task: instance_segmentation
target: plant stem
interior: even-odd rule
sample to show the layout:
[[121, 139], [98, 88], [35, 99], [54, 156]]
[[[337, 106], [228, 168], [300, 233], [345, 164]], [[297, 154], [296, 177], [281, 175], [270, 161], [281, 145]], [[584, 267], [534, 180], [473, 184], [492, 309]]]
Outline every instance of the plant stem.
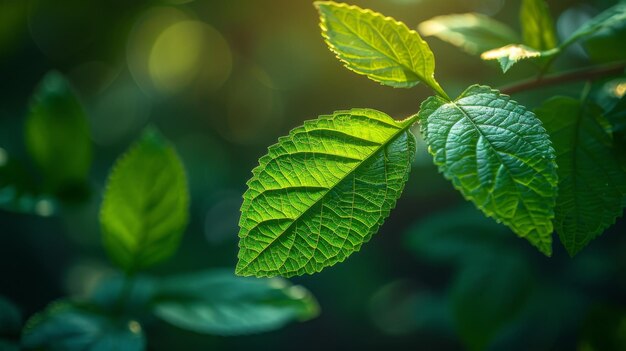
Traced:
[[500, 91], [505, 94], [512, 94], [524, 91], [536, 89], [548, 86], [562, 84], [577, 81], [592, 81], [600, 78], [619, 74], [624, 72], [626, 68], [626, 63], [622, 62], [620, 63], [602, 66], [594, 66], [582, 69], [528, 80], [512, 84], [501, 88]]

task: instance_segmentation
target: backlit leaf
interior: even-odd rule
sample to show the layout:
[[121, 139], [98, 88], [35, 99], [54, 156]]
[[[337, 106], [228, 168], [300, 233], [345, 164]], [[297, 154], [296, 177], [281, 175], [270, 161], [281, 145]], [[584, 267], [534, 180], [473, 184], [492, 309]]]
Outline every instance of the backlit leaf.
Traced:
[[291, 276], [317, 272], [346, 258], [361, 247], [378, 229], [394, 206], [406, 182], [415, 150], [415, 139], [408, 129], [415, 119], [398, 122], [383, 113], [368, 109], [351, 109], [309, 121], [269, 148], [268, 154], [260, 159], [260, 165], [253, 170], [253, 176], [248, 185], [241, 211], [240, 225], [239, 260], [236, 271], [240, 275], [273, 276], [278, 275]]
[[498, 60], [502, 70], [505, 73], [516, 63], [524, 59], [536, 58], [542, 56], [543, 53], [526, 46], [518, 44], [513, 44], [487, 51], [481, 54], [481, 58], [484, 60]]
[[429, 20], [422, 22], [418, 27], [419, 32], [424, 36], [434, 36], [440, 39], [458, 47], [471, 54], [477, 54], [513, 43], [519, 42], [519, 39], [515, 31], [505, 24], [489, 17], [478, 13], [467, 13], [463, 14], [454, 14], [435, 17]]
[[540, 122], [533, 114], [507, 96], [484, 86], [471, 86], [454, 101], [449, 102], [437, 97], [431, 97], [423, 103], [419, 115], [422, 133], [436, 164], [445, 177], [451, 180], [457, 189], [487, 215], [507, 225], [518, 235], [527, 239], [547, 256], [551, 254], [551, 248], [557, 177], [555, 155], [547, 134]]
[[548, 4], [543, 0], [523, 0], [520, 11], [520, 22], [522, 26], [522, 33], [525, 44], [539, 51], [543, 51], [555, 48], [557, 45], [557, 38], [553, 21], [549, 11]]
[[324, 1], [325, 2], [314, 2], [320, 13], [322, 33], [329, 47], [344, 64], [347, 68], [382, 84], [394, 87], [408, 88], [422, 82], [432, 88], [435, 92], [444, 97], [448, 97], [434, 78], [435, 63], [433, 54], [428, 45], [415, 31], [411, 30], [403, 23], [370, 10], [344, 4]]
[[622, 203], [626, 194], [626, 172], [619, 165], [612, 148], [612, 137], [600, 123], [598, 119], [602, 117], [602, 109], [591, 101], [582, 102], [568, 97], [556, 97], [549, 100], [536, 110], [537, 115], [543, 122], [551, 137], [557, 156], [559, 182], [554, 224], [557, 232], [570, 255], [574, 255], [615, 222], [616, 218], [623, 214]]
[[609, 8], [587, 22], [572, 34], [561, 46], [565, 47], [582, 38], [590, 36], [600, 31], [622, 26], [624, 21], [626, 21], [626, 2], [619, 2], [619, 3]]
[[181, 162], [173, 146], [162, 137], [156, 130], [148, 129], [139, 140], [122, 156], [118, 159], [109, 176], [100, 215], [104, 244], [111, 259], [125, 270], [132, 271], [147, 267], [167, 259], [175, 252], [187, 223], [188, 215], [188, 196], [186, 176]]
[[279, 278], [259, 279], [233, 276], [232, 271], [216, 270], [163, 279], [157, 286], [154, 305], [154, 313], [160, 318], [178, 327], [200, 333], [224, 335], [236, 335], [263, 332], [277, 329], [293, 321], [304, 321], [316, 317], [319, 311], [317, 303], [312, 295], [303, 287], [292, 285], [286, 280]]

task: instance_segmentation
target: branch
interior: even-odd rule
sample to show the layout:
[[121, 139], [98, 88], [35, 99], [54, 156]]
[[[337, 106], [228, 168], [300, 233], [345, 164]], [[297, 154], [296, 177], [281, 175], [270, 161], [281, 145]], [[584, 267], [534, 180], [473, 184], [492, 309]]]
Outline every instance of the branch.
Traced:
[[621, 63], [603, 66], [594, 66], [587, 68], [533, 79], [523, 81], [506, 86], [499, 89], [501, 92], [508, 95], [524, 91], [531, 90], [547, 86], [561, 84], [576, 81], [591, 81], [608, 76], [622, 74], [626, 69], [626, 63], [622, 62]]

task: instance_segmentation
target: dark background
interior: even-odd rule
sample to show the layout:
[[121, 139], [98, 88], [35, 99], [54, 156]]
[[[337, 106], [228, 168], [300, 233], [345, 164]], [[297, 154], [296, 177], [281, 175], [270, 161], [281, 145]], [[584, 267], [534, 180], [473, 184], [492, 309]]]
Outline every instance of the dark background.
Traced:
[[[0, 212], [0, 293], [16, 303], [27, 317], [68, 293], [81, 295], [112, 270], [101, 245], [97, 216], [103, 184], [113, 162], [150, 122], [177, 146], [188, 173], [192, 201], [190, 223], [176, 257], [148, 272], [161, 275], [219, 267], [234, 267], [236, 262], [239, 207], [249, 173], [270, 144], [306, 119], [341, 109], [370, 106], [399, 119], [415, 113], [430, 91], [421, 85], [409, 90], [385, 87], [346, 70], [330, 53], [320, 37], [317, 13], [309, 0], [262, 1], [163, 0], [53, 1], [0, 0], [0, 147], [10, 156], [27, 159], [22, 132], [30, 98], [38, 81], [52, 68], [64, 73], [73, 84], [89, 117], [94, 147], [94, 161], [90, 177], [91, 196], [85, 204], [65, 207], [59, 216], [50, 217]], [[282, 350], [315, 348], [456, 350], [464, 348], [447, 304], [447, 293], [463, 267], [425, 258], [411, 248], [409, 237], [422, 234], [413, 228], [434, 219], [458, 221], [461, 237], [482, 236], [482, 225], [464, 227], [458, 208], [466, 202], [437, 171], [421, 143], [406, 190], [388, 220], [368, 244], [344, 262], [315, 275], [292, 279], [313, 291], [323, 309], [319, 318], [262, 335], [227, 338], [194, 334], [157, 322], [147, 324], [148, 348], [154, 350], [234, 349], [255, 348]], [[626, 221], [620, 220], [572, 260], [555, 237], [554, 256], [548, 259], [510, 232], [505, 235], [506, 249], [524, 258], [534, 283], [526, 288], [544, 298], [533, 313], [516, 302], [506, 305], [504, 296], [493, 296], [494, 307], [480, 299], [473, 307], [479, 310], [502, 306], [516, 316], [499, 331], [492, 349], [584, 350], [603, 334], [597, 328], [625, 332]], [[434, 38], [426, 38], [436, 56], [438, 81], [454, 97], [470, 84], [479, 83], [496, 87], [537, 73], [532, 65], [517, 65], [505, 77], [493, 62], [486, 63]], [[477, 11], [491, 15], [518, 29], [518, 1], [353, 0], [354, 4], [395, 17], [412, 27], [436, 15]], [[548, 1], [562, 38], [575, 28], [575, 19], [591, 16], [610, 5], [612, 1]], [[515, 95], [531, 109], [553, 93], [577, 95], [581, 84]], [[554, 66], [558, 70], [588, 64], [584, 52], [576, 46]], [[493, 261], [476, 259], [471, 265], [491, 269]], [[510, 275], [511, 287], [519, 285], [520, 276]], [[470, 218], [483, 218], [469, 206]], [[489, 256], [490, 246], [478, 247]]]

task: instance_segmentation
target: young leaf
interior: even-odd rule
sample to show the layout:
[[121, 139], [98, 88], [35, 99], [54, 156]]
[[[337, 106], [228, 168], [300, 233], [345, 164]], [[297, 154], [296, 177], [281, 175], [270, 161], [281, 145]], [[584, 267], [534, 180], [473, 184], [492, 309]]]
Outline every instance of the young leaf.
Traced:
[[626, 195], [626, 171], [620, 167], [612, 148], [612, 137], [597, 120], [602, 117], [602, 110], [591, 101], [582, 102], [568, 97], [556, 97], [545, 102], [536, 112], [550, 134], [557, 156], [559, 182], [554, 222], [561, 241], [571, 256], [576, 254], [593, 239], [614, 223], [616, 218], [623, 214], [622, 203]]
[[314, 3], [320, 13], [322, 34], [329, 47], [345, 65], [349, 69], [382, 84], [398, 88], [408, 88], [422, 82], [430, 87], [441, 96], [447, 98], [446, 94], [434, 78], [435, 63], [433, 54], [428, 45], [415, 31], [411, 30], [403, 23], [369, 10], [353, 6], [326, 1]]
[[155, 129], [147, 129], [139, 141], [117, 160], [109, 176], [100, 215], [100, 219], [105, 247], [112, 260], [125, 270], [132, 271], [142, 269], [167, 259], [175, 252], [187, 223], [188, 215], [188, 194], [186, 177], [183, 166], [174, 148]]
[[280, 278], [260, 279], [237, 277], [223, 269], [164, 279], [158, 285], [154, 305], [154, 312], [159, 318], [178, 327], [200, 333], [223, 335], [237, 335], [264, 332], [277, 329], [295, 320], [305, 321], [317, 316], [319, 312], [317, 302], [307, 290], [300, 286], [295, 286]]
[[126, 351], [145, 350], [145, 341], [141, 326], [135, 321], [119, 319], [114, 319], [100, 312], [65, 301], [52, 303], [44, 312], [35, 315], [27, 322], [22, 335], [22, 346], [26, 349], [36, 349], [72, 351], [121, 350]]
[[487, 87], [474, 85], [470, 87], [454, 101], [448, 102], [438, 97], [431, 97], [424, 102], [419, 113], [423, 135], [436, 164], [440, 170], [467, 199], [473, 202], [487, 215], [507, 225], [518, 235], [527, 239], [546, 255], [551, 255], [551, 248], [557, 177], [554, 151], [547, 134], [540, 122], [534, 115], [509, 97]]
[[241, 210], [237, 274], [263, 276], [312, 274], [343, 260], [369, 240], [386, 218], [402, 191], [410, 170], [410, 164], [415, 152], [415, 139], [408, 129], [415, 119], [397, 122], [383, 113], [368, 109], [352, 109], [306, 122], [268, 149], [268, 154], [259, 160], [259, 166], [253, 170], [253, 177], [249, 181]]
[[84, 182], [88, 174], [91, 163], [92, 151], [89, 128], [84, 111], [69, 84], [61, 74], [53, 71], [47, 74], [42, 80], [32, 98], [29, 115], [26, 122], [25, 131], [26, 144], [29, 151], [36, 164], [42, 171], [46, 182], [45, 186], [47, 191], [56, 192], [61, 190], [65, 187]]
[[453, 45], [458, 47], [471, 54], [477, 54], [513, 43], [519, 42], [519, 38], [515, 31], [505, 24], [484, 15], [477, 13], [467, 13], [463, 14], [457, 14], [438, 16], [419, 24], [418, 29], [423, 36], [434, 36]]
[[579, 39], [590, 36], [601, 30], [608, 29], [621, 26], [626, 19], [626, 2], [619, 2], [619, 3], [601, 13], [586, 23], [577, 30], [566, 40], [561, 45], [562, 48], [570, 45]]
[[520, 22], [522, 26], [522, 33], [525, 44], [539, 51], [543, 51], [555, 48], [557, 45], [557, 39], [553, 20], [550, 14], [548, 6], [545, 0], [523, 0], [520, 11]]
[[518, 44], [513, 44], [483, 52], [480, 57], [484, 60], [498, 60], [498, 61], [504, 74], [517, 62], [524, 59], [536, 58], [542, 56], [543, 53], [526, 46]]

